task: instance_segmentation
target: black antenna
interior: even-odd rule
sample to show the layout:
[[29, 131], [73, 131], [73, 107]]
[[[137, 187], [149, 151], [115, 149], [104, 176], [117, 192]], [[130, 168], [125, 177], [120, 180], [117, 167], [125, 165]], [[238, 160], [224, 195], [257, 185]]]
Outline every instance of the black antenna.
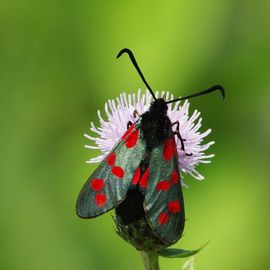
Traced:
[[127, 53], [129, 55], [130, 59], [140, 76], [143, 81], [147, 87], [154, 99], [155, 101], [156, 99], [156, 98], [154, 94], [154, 93], [149, 85], [145, 79], [140, 69], [132, 52], [132, 51], [127, 48], [122, 49], [118, 54], [117, 57], [118, 59], [122, 54]]
[[194, 97], [199, 96], [210, 93], [216, 90], [219, 90], [220, 91], [223, 98], [225, 98], [225, 89], [220, 85], [215, 85], [211, 87], [210, 88], [199, 92], [188, 96], [183, 97], [169, 101], [165, 102], [168, 104], [168, 103], [172, 103], [178, 101], [188, 99]]

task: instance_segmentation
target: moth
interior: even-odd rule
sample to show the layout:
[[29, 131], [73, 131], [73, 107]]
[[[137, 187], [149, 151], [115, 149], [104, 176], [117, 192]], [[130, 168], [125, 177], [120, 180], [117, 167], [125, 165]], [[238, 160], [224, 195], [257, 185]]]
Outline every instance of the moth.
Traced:
[[[128, 48], [123, 48], [116, 57], [118, 58], [126, 52], [144, 83], [154, 99], [150, 106], [149, 110], [142, 114], [135, 123], [127, 122], [127, 131], [122, 135], [121, 139], [99, 165], [86, 182], [79, 194], [77, 201], [76, 208], [78, 216], [82, 218], [93, 218], [107, 212], [116, 207], [116, 212], [122, 219], [124, 224], [128, 224], [144, 216], [154, 232], [165, 244], [172, 244], [178, 241], [182, 234], [184, 228], [185, 220], [184, 202], [183, 198], [176, 145], [176, 140], [180, 141], [182, 150], [185, 151], [185, 141], [181, 138], [179, 121], [172, 123], [167, 114], [167, 104], [206, 94], [218, 90], [225, 96], [225, 92], [223, 87], [219, 85], [215, 85], [210, 88], [182, 98], [166, 101], [162, 98], [156, 98], [153, 91], [145, 79], [140, 69], [132, 52]], [[187, 155], [192, 155], [192, 153], [184, 153]], [[134, 114], [139, 114], [135, 110]]]

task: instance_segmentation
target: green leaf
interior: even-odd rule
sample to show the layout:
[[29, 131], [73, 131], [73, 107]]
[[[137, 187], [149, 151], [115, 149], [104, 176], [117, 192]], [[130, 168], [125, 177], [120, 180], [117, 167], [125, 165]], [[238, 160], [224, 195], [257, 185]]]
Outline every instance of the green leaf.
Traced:
[[197, 249], [193, 250], [176, 249], [172, 248], [167, 248], [160, 251], [158, 253], [160, 256], [168, 258], [183, 258], [191, 256], [196, 254], [206, 246], [209, 242], [208, 242], [201, 247]]

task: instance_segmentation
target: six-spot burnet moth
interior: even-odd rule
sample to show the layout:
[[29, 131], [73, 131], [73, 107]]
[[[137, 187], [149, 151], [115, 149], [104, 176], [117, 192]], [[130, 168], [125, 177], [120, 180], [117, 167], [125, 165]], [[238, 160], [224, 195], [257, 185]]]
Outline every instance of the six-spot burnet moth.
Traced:
[[[165, 243], [169, 245], [178, 241], [182, 234], [185, 222], [184, 203], [183, 199], [176, 147], [176, 140], [180, 141], [182, 150], [185, 151], [185, 143], [181, 136], [180, 129], [178, 121], [172, 123], [167, 115], [167, 104], [210, 93], [219, 89], [224, 99], [225, 95], [224, 87], [217, 85], [210, 88], [188, 96], [167, 101], [162, 98], [156, 98], [151, 88], [145, 79], [137, 63], [133, 54], [129, 49], [126, 48], [121, 50], [117, 56], [118, 59], [122, 54], [127, 53], [131, 61], [150, 92], [154, 100], [151, 104], [149, 110], [142, 114], [135, 123], [127, 122], [127, 130], [120, 140], [92, 174], [86, 182], [78, 196], [76, 208], [78, 216], [85, 218], [92, 218], [100, 215], [116, 207], [116, 213], [121, 219], [124, 224], [128, 224], [143, 217], [145, 217], [156, 236]], [[192, 155], [192, 153], [186, 153], [186, 155]]]

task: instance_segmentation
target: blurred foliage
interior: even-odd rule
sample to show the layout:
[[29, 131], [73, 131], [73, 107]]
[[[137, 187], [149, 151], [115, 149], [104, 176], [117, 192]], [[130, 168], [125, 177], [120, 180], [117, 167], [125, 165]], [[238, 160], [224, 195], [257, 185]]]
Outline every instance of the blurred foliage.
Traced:
[[[82, 147], [86, 142], [82, 134], [88, 132], [90, 121], [97, 122], [96, 110], [102, 108], [106, 100], [118, 96], [121, 91], [131, 92], [144, 87], [127, 57], [116, 60], [115, 56], [121, 48], [128, 47], [133, 50], [152, 88], [170, 90], [176, 95], [186, 95], [218, 83], [224, 85], [228, 95], [224, 102], [215, 94], [191, 100], [192, 110], [197, 109], [202, 112], [204, 129], [211, 127], [213, 131], [209, 139], [217, 141], [210, 151], [216, 154], [211, 165], [201, 165], [199, 171], [207, 178], [201, 183], [189, 177], [184, 177], [190, 188], [184, 190], [187, 220], [184, 238], [174, 247], [189, 249], [196, 248], [211, 239], [210, 243], [196, 258], [195, 268], [200, 270], [269, 269], [270, 216], [269, 211], [269, 172], [270, 128], [269, 121], [270, 75], [270, 2], [265, 0], [259, 1], [216, 1], [212, 0], [200, 1], [65, 1], [3, 0], [0, 4], [0, 58], [1, 178], [0, 268], [6, 270], [28, 269], [74, 269], [78, 270], [91, 269], [143, 269], [139, 253], [120, 239], [115, 233], [110, 213], [93, 220], [80, 220], [75, 213], [75, 201], [81, 187], [96, 165], [88, 165], [83, 162], [96, 154]], [[184, 261], [179, 259], [161, 259], [161, 269], [179, 269]]]

